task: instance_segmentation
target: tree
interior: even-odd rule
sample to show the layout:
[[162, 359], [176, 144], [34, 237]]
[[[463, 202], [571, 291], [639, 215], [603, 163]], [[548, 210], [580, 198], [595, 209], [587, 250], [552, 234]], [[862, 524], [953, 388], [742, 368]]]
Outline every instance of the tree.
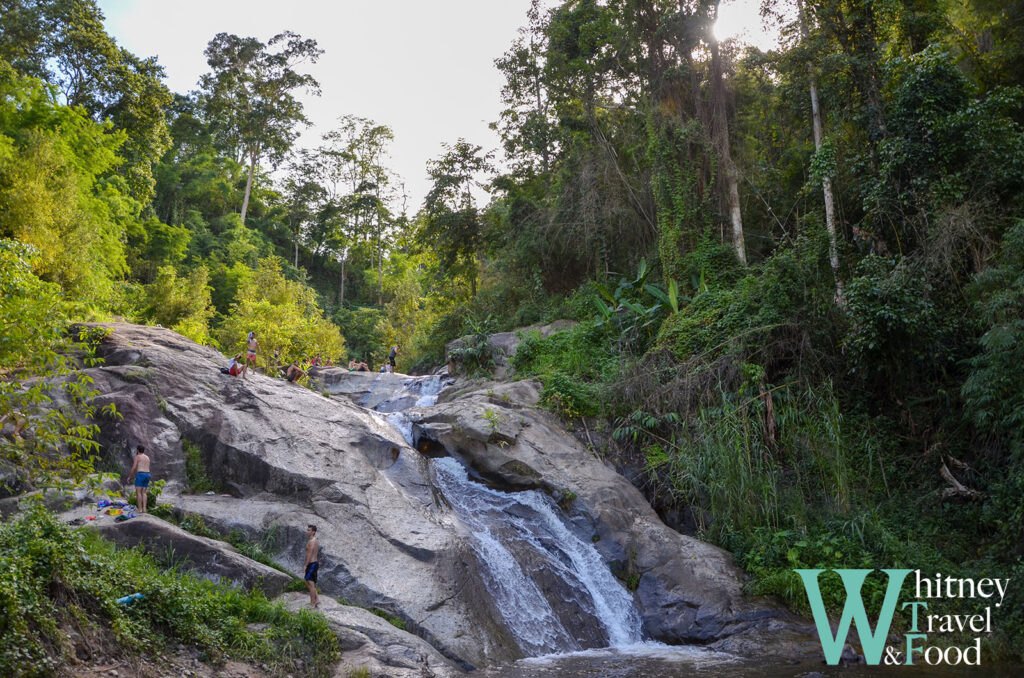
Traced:
[[737, 258], [745, 266], [747, 262], [738, 184], [738, 173], [732, 157], [730, 145], [724, 69], [718, 41], [714, 34], [713, 28], [717, 19], [720, 0], [713, 0], [707, 5], [708, 19], [704, 24], [704, 40], [710, 52], [710, 84], [711, 92], [709, 113], [707, 122], [724, 172], [726, 199], [732, 231], [732, 239]]
[[309, 153], [301, 153], [290, 168], [290, 173], [284, 184], [287, 213], [288, 227], [293, 240], [294, 250], [293, 266], [298, 268], [300, 240], [303, 232], [309, 232], [327, 200], [327, 192], [317, 180], [316, 166], [311, 162]]
[[305, 39], [287, 30], [273, 37], [265, 44], [255, 38], [243, 38], [222, 32], [212, 39], [204, 52], [212, 72], [202, 76], [200, 83], [207, 118], [213, 129], [216, 145], [240, 162], [247, 162], [249, 170], [240, 213], [244, 224], [248, 209], [256, 165], [266, 157], [276, 166], [284, 159], [297, 135], [296, 125], [308, 122], [294, 93], [300, 89], [319, 96], [319, 84], [311, 75], [298, 73], [295, 68], [306, 62], [315, 63], [322, 53], [314, 39]]
[[[839, 265], [835, 208], [830, 168], [824, 168], [821, 178], [826, 219], [826, 227], [829, 239], [829, 258], [835, 280], [837, 301], [841, 303], [843, 298], [843, 285]], [[811, 104], [813, 133], [816, 153], [820, 156], [825, 156], [820, 106], [813, 64], [808, 60], [807, 67], [809, 89]], [[809, 21], [805, 11], [803, 0], [797, 0], [798, 16], [802, 40], [805, 42], [809, 41], [810, 34], [808, 25]]]
[[81, 302], [103, 306], [112, 297], [114, 281], [126, 271], [124, 240], [127, 224], [137, 221], [139, 205], [123, 191], [124, 183], [103, 181], [101, 177], [118, 164], [117, 152], [125, 137], [123, 132], [109, 133], [109, 124], [101, 125], [88, 118], [81, 109], [58, 104], [52, 88], [35, 79], [19, 77], [0, 66], [0, 237], [12, 237], [35, 247], [34, 270], [44, 281], [58, 283], [69, 297]]
[[305, 359], [321, 353], [324, 357], [341, 358], [344, 353], [344, 340], [335, 325], [324, 318], [313, 290], [301, 282], [287, 280], [282, 274], [279, 260], [275, 258], [261, 259], [251, 276], [243, 281], [225, 322], [215, 334], [220, 344], [229, 354], [243, 350], [248, 331], [256, 331], [263, 351], [261, 361], [280, 349], [282, 360]]
[[443, 144], [444, 154], [436, 160], [428, 162], [428, 172], [433, 184], [425, 199], [423, 210], [421, 240], [437, 251], [442, 269], [446, 274], [463, 273], [469, 279], [473, 296], [476, 290], [476, 257], [482, 246], [483, 221], [472, 194], [473, 187], [483, 187], [477, 176], [493, 171], [490, 154], [482, 154], [482, 147], [473, 145], [460, 138], [454, 145]]
[[391, 190], [394, 182], [393, 174], [384, 164], [389, 143], [395, 139], [392, 130], [371, 120], [352, 115], [340, 116], [337, 127], [322, 136], [323, 143], [318, 152], [321, 164], [321, 176], [333, 202], [326, 210], [324, 223], [337, 225], [329, 234], [340, 266], [339, 289], [339, 306], [344, 303], [345, 287], [345, 266], [349, 250], [357, 241], [362, 240], [371, 244], [378, 271], [378, 307], [382, 304], [383, 255], [387, 247], [391, 214], [386, 204], [395, 198]]
[[[40, 280], [32, 271], [36, 254], [34, 248], [16, 240], [0, 239], [0, 316], [5, 320], [0, 337], [0, 413], [0, 469], [15, 469], [14, 476], [32, 482], [71, 477], [78, 479], [92, 471], [94, 454], [100, 450], [94, 438], [99, 428], [90, 421], [96, 411], [90, 401], [98, 392], [90, 388], [92, 379], [75, 369], [75, 361], [63, 355], [78, 349], [87, 367], [97, 364], [89, 345], [84, 340], [88, 332], [73, 338], [66, 329], [70, 308], [57, 285]], [[101, 410], [106, 415], [119, 416], [111, 403]], [[63, 401], [64, 407], [53, 407], [54, 400]]]
[[6, 59], [22, 74], [41, 78], [57, 86], [68, 106], [82, 106], [96, 122], [111, 122], [115, 130], [123, 130], [126, 136], [117, 153], [124, 161], [114, 170], [125, 178], [132, 196], [141, 203], [149, 201], [153, 193], [154, 182], [152, 168], [167, 148], [170, 142], [163, 110], [172, 102], [172, 95], [162, 81], [164, 71], [154, 58], [142, 59], [122, 48], [104, 31], [103, 16], [94, 0], [0, 0], [0, 58]]

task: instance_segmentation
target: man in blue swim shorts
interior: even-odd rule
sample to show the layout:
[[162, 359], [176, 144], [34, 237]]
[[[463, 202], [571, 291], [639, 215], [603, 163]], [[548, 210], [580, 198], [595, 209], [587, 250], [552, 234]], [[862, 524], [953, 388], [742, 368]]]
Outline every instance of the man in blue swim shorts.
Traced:
[[317, 577], [318, 573], [318, 559], [319, 545], [316, 535], [317, 527], [310, 523], [307, 527], [307, 533], [308, 539], [306, 547], [305, 570], [304, 578], [310, 595], [310, 606], [317, 609], [319, 605], [318, 594], [316, 588]]
[[144, 446], [138, 444], [136, 454], [130, 471], [128, 475], [129, 480], [134, 473], [135, 477], [136, 505], [140, 513], [147, 513], [147, 508], [148, 488], [151, 477], [151, 461], [149, 456], [145, 452]]

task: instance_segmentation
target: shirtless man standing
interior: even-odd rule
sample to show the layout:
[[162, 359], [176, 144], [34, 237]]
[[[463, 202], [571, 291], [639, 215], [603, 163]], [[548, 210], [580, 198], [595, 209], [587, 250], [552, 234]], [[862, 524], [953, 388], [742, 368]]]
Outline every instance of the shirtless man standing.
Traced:
[[136, 453], [133, 463], [128, 475], [129, 480], [134, 473], [135, 477], [136, 505], [141, 513], [147, 513], [148, 488], [150, 481], [151, 461], [149, 456], [145, 452], [144, 446], [138, 444]]
[[247, 338], [247, 350], [245, 364], [242, 369], [241, 374], [242, 378], [247, 378], [246, 375], [248, 367], [251, 361], [254, 371], [256, 367], [256, 359], [259, 349], [259, 344], [254, 331], [250, 331]]
[[310, 606], [317, 609], [319, 605], [318, 594], [316, 589], [316, 585], [318, 570], [318, 558], [319, 546], [316, 534], [317, 529], [315, 525], [309, 524], [307, 528], [308, 541], [306, 546], [305, 571], [304, 577], [310, 596]]

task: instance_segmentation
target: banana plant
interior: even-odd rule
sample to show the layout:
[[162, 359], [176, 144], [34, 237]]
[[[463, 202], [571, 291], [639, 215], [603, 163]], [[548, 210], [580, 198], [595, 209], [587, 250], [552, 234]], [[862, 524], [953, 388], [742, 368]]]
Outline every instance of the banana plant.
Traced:
[[667, 292], [655, 284], [645, 282], [651, 270], [645, 259], [640, 262], [636, 276], [632, 279], [622, 277], [614, 290], [603, 284], [595, 284], [600, 296], [593, 299], [600, 318], [599, 324], [613, 326], [619, 330], [622, 344], [627, 348], [642, 351], [653, 339], [662, 321], [670, 313], [678, 313], [680, 305], [679, 288], [675, 280], [670, 280]]

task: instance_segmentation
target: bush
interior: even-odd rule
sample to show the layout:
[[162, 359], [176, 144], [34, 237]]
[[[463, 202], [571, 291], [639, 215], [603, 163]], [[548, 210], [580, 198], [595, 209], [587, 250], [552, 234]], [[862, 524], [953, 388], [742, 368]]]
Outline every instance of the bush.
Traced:
[[[13, 521], [0, 526], [0, 674], [15, 677], [52, 675], [69, 651], [69, 642], [61, 629], [65, 621], [80, 627], [83, 620], [109, 630], [126, 651], [140, 652], [169, 641], [197, 646], [207, 659], [215, 661], [232, 657], [265, 663], [285, 671], [295, 672], [302, 666], [306, 675], [327, 676], [329, 666], [339, 655], [337, 639], [324, 618], [307, 612], [289, 614], [281, 604], [272, 603], [258, 590], [248, 592], [213, 583], [174, 571], [162, 572], [151, 557], [137, 550], [120, 550], [90, 532], [71, 529], [39, 505]], [[126, 605], [117, 604], [117, 598], [138, 592], [146, 597]], [[268, 630], [258, 633], [246, 629], [248, 623], [270, 623]]]

